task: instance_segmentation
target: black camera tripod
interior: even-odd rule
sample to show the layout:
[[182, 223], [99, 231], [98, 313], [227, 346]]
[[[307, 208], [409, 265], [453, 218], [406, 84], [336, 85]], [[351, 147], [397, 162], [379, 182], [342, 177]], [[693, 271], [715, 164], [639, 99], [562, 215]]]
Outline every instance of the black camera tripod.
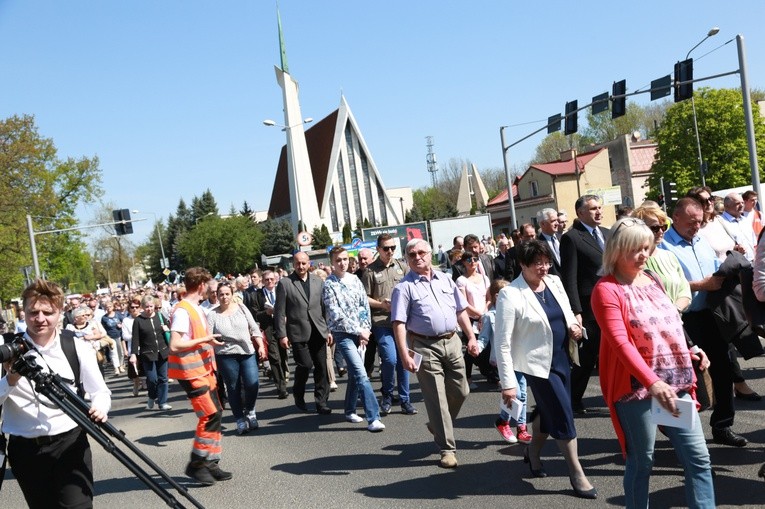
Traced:
[[87, 402], [77, 395], [61, 378], [57, 373], [44, 373], [33, 357], [19, 356], [12, 366], [14, 370], [35, 384], [35, 390], [44, 395], [74, 421], [104, 448], [171, 507], [181, 509], [185, 507], [163, 486], [149, 473], [112, 442], [104, 431], [123, 444], [171, 486], [192, 503], [195, 508], [204, 509], [204, 506], [191, 496], [187, 489], [180, 485], [126, 438], [125, 433], [118, 429], [109, 422], [95, 423], [90, 419], [88, 413], [90, 408]]

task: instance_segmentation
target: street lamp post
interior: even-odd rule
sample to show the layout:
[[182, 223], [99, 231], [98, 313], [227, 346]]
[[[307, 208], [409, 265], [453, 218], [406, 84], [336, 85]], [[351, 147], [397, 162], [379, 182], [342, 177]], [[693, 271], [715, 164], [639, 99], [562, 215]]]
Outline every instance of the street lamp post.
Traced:
[[504, 168], [507, 182], [508, 200], [511, 222], [511, 231], [517, 229], [517, 224], [514, 200], [512, 189], [512, 182], [507, 159], [509, 149], [506, 145], [504, 132], [507, 126], [501, 126], [500, 129], [501, 143], [502, 147]]
[[[294, 202], [292, 206], [295, 210], [291, 210], [292, 218], [292, 225], [295, 233], [299, 233], [300, 225], [303, 218], [301, 207], [300, 191], [298, 184], [290, 171], [288, 171], [288, 177], [291, 199], [294, 195]], [[263, 124], [268, 127], [279, 127], [283, 131], [287, 131], [297, 127], [301, 127], [305, 124], [313, 122], [313, 118], [309, 117], [300, 122], [292, 125], [287, 125], [279, 124], [273, 120], [269, 119], [263, 120]], [[288, 133], [287, 138], [287, 155], [289, 159], [288, 169], [294, 169], [296, 164], [294, 151], [290, 141], [290, 136]]]
[[[691, 99], [693, 118], [693, 122], [697, 148], [697, 152], [699, 164], [699, 170], [702, 186], [705, 186], [705, 177], [706, 169], [703, 161], [697, 119], [694, 96], [692, 94]], [[718, 27], [712, 27], [702, 40], [689, 50], [684, 60], [688, 60], [692, 52], [710, 37], [715, 35], [720, 32]]]
[[[150, 214], [154, 217], [161, 253], [161, 257], [160, 265], [162, 269], [168, 268], [168, 265], [164, 250], [160, 227], [157, 218], [156, 214], [152, 212], [144, 212]], [[140, 213], [139, 209], [131, 211], [135, 214]]]

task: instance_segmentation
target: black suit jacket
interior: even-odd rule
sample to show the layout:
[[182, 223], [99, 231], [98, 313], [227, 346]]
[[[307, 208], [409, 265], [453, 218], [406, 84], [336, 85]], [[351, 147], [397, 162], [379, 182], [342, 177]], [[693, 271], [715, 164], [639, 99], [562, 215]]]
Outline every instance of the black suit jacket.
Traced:
[[276, 289], [276, 300], [274, 314], [274, 334], [277, 339], [288, 337], [291, 342], [296, 343], [309, 341], [314, 328], [324, 339], [329, 335], [324, 316], [324, 308], [322, 296], [323, 281], [317, 276], [309, 273], [308, 277], [310, 281], [310, 295], [306, 296], [300, 279], [294, 272], [285, 278], [281, 279]]
[[[260, 288], [252, 292], [251, 299], [252, 307], [251, 311], [255, 319], [260, 325], [261, 329], [271, 331], [273, 330], [274, 319], [274, 315], [268, 313], [266, 304], [268, 300], [265, 293], [266, 291], [264, 288]], [[273, 291], [276, 295], [276, 286]]]
[[[482, 267], [483, 265], [484, 273], [492, 282], [495, 277], [494, 270], [494, 264], [493, 260], [489, 255], [481, 254], [479, 256]], [[460, 261], [452, 266], [452, 279], [455, 281], [466, 272], [463, 262]]]
[[[547, 273], [554, 275], [561, 277], [561, 264], [557, 261], [553, 255], [551, 261], [552, 265]], [[544, 235], [540, 232], [537, 237], [538, 240], [546, 244], [547, 244], [547, 240]], [[558, 239], [559, 247], [560, 252], [560, 239]]]
[[[561, 278], [571, 304], [572, 309], [575, 314], [584, 313], [582, 318], [590, 318], [591, 310], [589, 304], [590, 296], [595, 285], [600, 278], [599, 272], [602, 267], [603, 252], [598, 243], [582, 223], [577, 222], [571, 229], [562, 236], [560, 245], [561, 267]], [[610, 237], [610, 230], [606, 228], [598, 227], [605, 241]]]

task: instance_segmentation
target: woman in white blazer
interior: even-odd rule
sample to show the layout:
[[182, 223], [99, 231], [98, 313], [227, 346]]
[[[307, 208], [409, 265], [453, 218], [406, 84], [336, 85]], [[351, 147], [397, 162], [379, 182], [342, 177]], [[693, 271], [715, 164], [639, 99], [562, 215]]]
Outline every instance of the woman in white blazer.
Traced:
[[524, 455], [524, 461], [528, 463], [533, 477], [547, 477], [540, 459], [541, 448], [549, 434], [555, 439], [568, 464], [570, 481], [575, 495], [582, 498], [596, 499], [597, 491], [586, 478], [578, 458], [576, 435], [571, 404], [570, 361], [578, 362], [576, 343], [582, 336], [582, 329], [574, 315], [560, 279], [548, 273], [551, 263], [552, 255], [545, 241], [532, 240], [518, 246], [517, 255], [522, 270], [520, 276], [500, 292], [496, 305], [495, 340], [493, 344], [505, 404], [510, 408], [516, 395], [517, 382], [513, 371], [524, 372], [537, 406], [531, 416], [533, 438]]

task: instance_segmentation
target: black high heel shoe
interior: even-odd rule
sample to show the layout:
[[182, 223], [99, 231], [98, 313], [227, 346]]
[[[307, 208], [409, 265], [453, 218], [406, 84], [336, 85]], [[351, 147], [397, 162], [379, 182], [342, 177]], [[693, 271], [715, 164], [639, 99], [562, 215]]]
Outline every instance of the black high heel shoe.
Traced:
[[570, 479], [570, 483], [573, 490], [576, 496], [583, 499], [597, 499], [597, 489], [594, 487], [588, 490], [581, 490], [576, 487], [572, 479]]
[[529, 465], [530, 471], [533, 477], [542, 478], [547, 477], [546, 472], [541, 464], [539, 469], [533, 469], [529, 457], [529, 447], [526, 447], [524, 454], [523, 461]]

